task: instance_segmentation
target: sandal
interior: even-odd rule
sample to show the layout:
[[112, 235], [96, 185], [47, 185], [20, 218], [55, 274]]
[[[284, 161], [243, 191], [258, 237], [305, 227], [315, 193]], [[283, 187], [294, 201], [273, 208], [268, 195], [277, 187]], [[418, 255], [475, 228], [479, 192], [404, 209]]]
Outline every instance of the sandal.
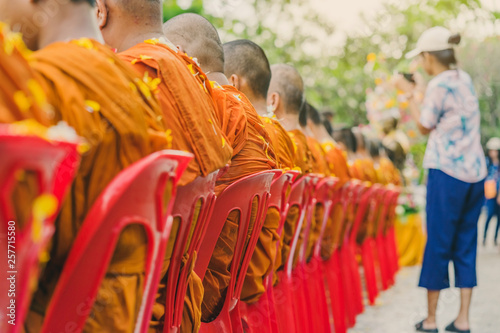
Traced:
[[422, 321], [416, 324], [415, 327], [416, 331], [419, 332], [436, 333], [438, 333], [439, 332], [437, 328], [433, 329], [426, 329], [422, 326], [424, 326], [424, 321], [426, 320], [422, 320]]
[[455, 327], [454, 322], [453, 322], [447, 326], [445, 330], [449, 332], [464, 333], [469, 333], [471, 332], [469, 328], [469, 330], [461, 330]]

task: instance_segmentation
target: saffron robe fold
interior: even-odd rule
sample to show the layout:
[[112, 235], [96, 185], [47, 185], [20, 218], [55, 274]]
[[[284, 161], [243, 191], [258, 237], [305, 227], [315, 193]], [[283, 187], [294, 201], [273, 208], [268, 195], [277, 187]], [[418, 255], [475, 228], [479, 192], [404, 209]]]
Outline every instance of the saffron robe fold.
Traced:
[[[25, 329], [29, 332], [39, 332], [42, 318], [73, 242], [90, 208], [107, 184], [123, 169], [143, 157], [167, 146], [164, 124], [157, 118], [162, 114], [157, 101], [130, 66], [122, 62], [111, 50], [95, 41], [85, 38], [65, 43], [54, 43], [30, 56], [30, 63], [45, 88], [49, 102], [54, 108], [54, 123], [64, 119], [78, 134], [87, 140], [90, 149], [82, 155], [81, 164], [69, 194], [55, 223], [55, 229], [49, 261], [39, 281], [39, 287], [34, 296], [30, 312], [25, 322]], [[107, 273], [98, 292], [97, 298], [83, 332], [130, 332], [134, 326], [141, 301], [144, 276], [144, 259], [147, 247], [146, 234], [141, 226], [133, 225], [123, 230], [117, 245]]]

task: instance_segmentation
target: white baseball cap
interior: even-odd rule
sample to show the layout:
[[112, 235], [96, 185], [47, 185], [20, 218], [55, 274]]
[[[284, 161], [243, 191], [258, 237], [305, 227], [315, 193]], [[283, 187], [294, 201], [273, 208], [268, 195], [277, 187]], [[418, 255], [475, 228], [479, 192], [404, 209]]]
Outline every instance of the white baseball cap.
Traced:
[[415, 49], [407, 53], [406, 56], [407, 59], [413, 58], [423, 52], [444, 51], [442, 50], [453, 49], [454, 45], [449, 42], [449, 40], [452, 34], [449, 30], [441, 26], [437, 26], [424, 31], [418, 40], [418, 41]]

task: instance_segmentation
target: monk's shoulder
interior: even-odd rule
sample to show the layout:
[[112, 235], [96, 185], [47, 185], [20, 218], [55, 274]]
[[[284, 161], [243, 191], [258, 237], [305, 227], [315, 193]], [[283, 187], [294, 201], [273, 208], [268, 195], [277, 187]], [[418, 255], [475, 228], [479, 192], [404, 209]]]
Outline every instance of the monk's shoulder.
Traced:
[[46, 126], [50, 125], [52, 116], [50, 108], [47, 102], [47, 98], [35, 73], [30, 66], [27, 59], [30, 53], [19, 35], [12, 33], [5, 27], [0, 27], [0, 72], [1, 76], [0, 87], [0, 123], [10, 123], [26, 119], [33, 119]]

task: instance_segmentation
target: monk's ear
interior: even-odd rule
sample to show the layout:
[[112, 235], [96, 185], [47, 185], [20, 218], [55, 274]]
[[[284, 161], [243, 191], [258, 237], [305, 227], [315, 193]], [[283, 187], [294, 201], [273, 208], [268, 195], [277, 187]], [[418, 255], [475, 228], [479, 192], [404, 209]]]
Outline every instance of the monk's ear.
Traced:
[[96, 11], [99, 28], [102, 30], [107, 24], [108, 18], [108, 9], [105, 0], [97, 0], [96, 3]]
[[234, 87], [239, 90], [241, 86], [239, 77], [235, 74], [233, 74], [229, 79], [229, 81], [233, 87]]
[[272, 107], [272, 111], [274, 112], [278, 109], [281, 102], [281, 98], [279, 94], [280, 93], [274, 92], [268, 96], [268, 105]]

